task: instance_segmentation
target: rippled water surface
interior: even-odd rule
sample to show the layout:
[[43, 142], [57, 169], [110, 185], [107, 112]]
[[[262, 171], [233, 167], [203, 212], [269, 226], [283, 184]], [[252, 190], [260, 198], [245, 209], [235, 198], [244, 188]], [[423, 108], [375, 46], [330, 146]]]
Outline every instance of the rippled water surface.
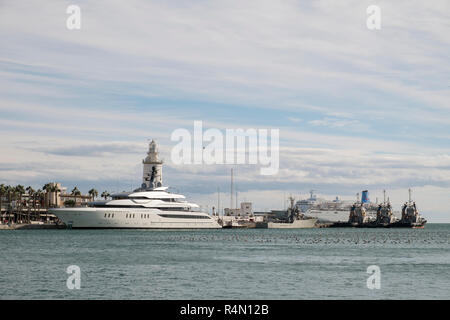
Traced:
[[[428, 224], [425, 229], [370, 229], [236, 230], [172, 231], [136, 230], [32, 230], [0, 231], [0, 299], [342, 299], [450, 299], [450, 224]], [[66, 270], [71, 264], [81, 267], [81, 290], [69, 290], [66, 285], [67, 275]], [[378, 265], [381, 270], [381, 290], [368, 290], [366, 283], [368, 276], [367, 267], [371, 265]]]

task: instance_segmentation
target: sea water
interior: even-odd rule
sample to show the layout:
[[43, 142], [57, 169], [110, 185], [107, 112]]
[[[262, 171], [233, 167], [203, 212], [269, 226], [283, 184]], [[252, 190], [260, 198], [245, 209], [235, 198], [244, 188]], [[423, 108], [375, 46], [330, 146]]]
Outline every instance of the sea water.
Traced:
[[[423, 229], [303, 229], [279, 230], [273, 229], [183, 230], [177, 231], [159, 230], [0, 230], [0, 299], [275, 299], [279, 300], [304, 299], [450, 299], [450, 224], [429, 224]], [[80, 289], [68, 285], [74, 275], [66, 272], [69, 266], [79, 266]], [[369, 285], [371, 275], [369, 266], [379, 267], [379, 289]]]

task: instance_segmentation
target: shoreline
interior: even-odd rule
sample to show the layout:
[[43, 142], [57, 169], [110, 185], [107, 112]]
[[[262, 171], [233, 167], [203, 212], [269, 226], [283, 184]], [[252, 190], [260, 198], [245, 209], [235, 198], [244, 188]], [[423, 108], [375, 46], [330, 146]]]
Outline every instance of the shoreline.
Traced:
[[65, 225], [49, 224], [13, 224], [9, 225], [5, 224], [0, 224], [0, 230], [25, 230], [46, 229], [65, 229], [66, 227]]

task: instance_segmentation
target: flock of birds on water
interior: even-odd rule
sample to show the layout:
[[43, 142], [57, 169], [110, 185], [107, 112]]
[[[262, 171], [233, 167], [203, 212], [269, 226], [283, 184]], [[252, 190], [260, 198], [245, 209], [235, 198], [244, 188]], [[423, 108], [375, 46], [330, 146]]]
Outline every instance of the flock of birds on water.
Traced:
[[354, 235], [344, 234], [335, 234], [332, 236], [312, 236], [294, 234], [276, 235], [253, 235], [234, 233], [235, 234], [213, 235], [197, 235], [193, 234], [185, 235], [167, 235], [161, 238], [160, 241], [173, 243], [200, 242], [225, 242], [248, 243], [260, 243], [289, 244], [294, 243], [308, 245], [369, 245], [390, 244], [394, 245], [423, 244], [450, 244], [450, 238], [440, 236], [436, 234], [425, 237], [415, 237], [414, 235], [398, 234], [390, 234], [370, 235], [358, 234]]

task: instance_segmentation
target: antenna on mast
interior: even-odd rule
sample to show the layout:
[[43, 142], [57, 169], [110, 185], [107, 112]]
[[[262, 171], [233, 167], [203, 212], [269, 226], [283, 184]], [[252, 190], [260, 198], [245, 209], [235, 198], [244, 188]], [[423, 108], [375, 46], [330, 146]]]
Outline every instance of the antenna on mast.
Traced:
[[289, 197], [290, 205], [290, 209], [293, 209], [294, 207], [295, 198], [293, 196], [292, 198], [292, 193]]

